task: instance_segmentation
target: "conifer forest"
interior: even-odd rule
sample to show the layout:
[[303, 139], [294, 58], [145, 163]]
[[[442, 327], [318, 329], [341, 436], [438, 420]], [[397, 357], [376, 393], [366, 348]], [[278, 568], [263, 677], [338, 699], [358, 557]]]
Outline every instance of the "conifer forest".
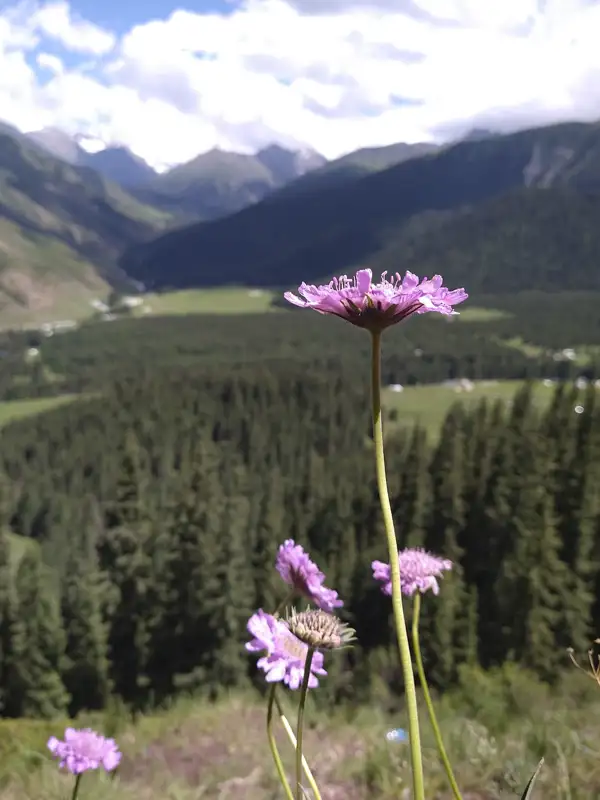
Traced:
[[[279, 545], [289, 537], [309, 549], [345, 602], [340, 616], [354, 628], [360, 645], [331, 660], [317, 703], [368, 703], [382, 678], [393, 694], [403, 690], [388, 601], [371, 578], [370, 562], [387, 559], [373, 468], [368, 376], [368, 336], [336, 320], [292, 312], [261, 317], [124, 320], [102, 328], [94, 324], [40, 343], [22, 332], [4, 335], [0, 377], [2, 398], [80, 393], [78, 401], [5, 426], [0, 433], [0, 701], [3, 717], [50, 717], [103, 708], [116, 696], [135, 714], [147, 712], [183, 692], [196, 691], [211, 699], [232, 688], [265, 688], [245, 650], [247, 620], [256, 608], [274, 609], [282, 595], [281, 580], [272, 567]], [[432, 687], [443, 692], [454, 685], [464, 664], [489, 668], [509, 662], [524, 666], [550, 684], [565, 669], [567, 647], [584, 654], [600, 627], [600, 401], [593, 362], [585, 369], [551, 360], [560, 303], [551, 298], [515, 320], [447, 324], [428, 315], [396, 327], [384, 341], [383, 381], [427, 384], [457, 377], [514, 379], [524, 382], [511, 403], [484, 400], [467, 408], [457, 399], [436, 437], [421, 426], [393, 425], [384, 418], [388, 482], [400, 547], [424, 547], [454, 561], [439, 597], [424, 594], [421, 627], [425, 667]], [[589, 339], [599, 334], [590, 321], [598, 305], [573, 302], [562, 332], [584, 328]], [[535, 359], [501, 343], [511, 333], [534, 329], [540, 349]], [[530, 380], [552, 375], [560, 374], [543, 409], [534, 400]], [[38, 344], [44, 364], [24, 365], [20, 352]], [[584, 372], [590, 382], [583, 392], [573, 381]]]

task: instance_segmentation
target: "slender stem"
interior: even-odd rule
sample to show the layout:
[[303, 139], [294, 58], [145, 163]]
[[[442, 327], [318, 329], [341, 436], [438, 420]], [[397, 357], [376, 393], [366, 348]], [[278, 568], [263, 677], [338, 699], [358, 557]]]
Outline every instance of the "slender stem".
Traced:
[[421, 605], [421, 596], [419, 592], [415, 593], [414, 607], [414, 612], [412, 626], [412, 638], [415, 657], [419, 677], [439, 753], [455, 800], [463, 800], [452, 769], [451, 764], [444, 746], [440, 729], [438, 724], [423, 665], [420, 646], [419, 629], [419, 621]]
[[279, 604], [273, 614], [273, 616], [278, 617], [283, 609], [285, 608], [287, 604], [291, 601], [295, 594], [294, 589], [287, 594]]
[[[297, 741], [291, 725], [284, 713], [278, 698], [275, 694], [275, 703], [277, 707], [281, 722], [295, 750], [297, 747]], [[303, 754], [302, 759], [304, 772], [314, 795], [314, 800], [322, 800], [321, 795], [313, 775], [306, 759]]]
[[276, 684], [273, 684], [270, 690], [267, 709], [267, 735], [272, 755], [278, 776], [285, 792], [287, 800], [294, 800], [293, 794], [287, 778], [285, 772], [279, 753], [276, 742], [273, 730], [273, 707], [275, 700]]
[[297, 740], [296, 749], [296, 800], [302, 800], [302, 785], [301, 787], [303, 761], [302, 757], [303, 753], [303, 730], [304, 714], [309, 681], [311, 673], [311, 668], [314, 652], [314, 648], [309, 647], [306, 657], [298, 710], [298, 714], [296, 736]]
[[372, 333], [372, 364], [371, 377], [373, 429], [376, 465], [377, 482], [387, 541], [391, 569], [392, 603], [396, 631], [404, 680], [408, 715], [409, 745], [410, 750], [413, 784], [413, 800], [424, 800], [424, 784], [417, 701], [409, 640], [402, 601], [398, 548], [388, 491], [385, 466], [381, 401], [381, 332]]
[[76, 800], [78, 794], [82, 776], [82, 773], [78, 773], [80, 774], [77, 774], [71, 798], [71, 800]]

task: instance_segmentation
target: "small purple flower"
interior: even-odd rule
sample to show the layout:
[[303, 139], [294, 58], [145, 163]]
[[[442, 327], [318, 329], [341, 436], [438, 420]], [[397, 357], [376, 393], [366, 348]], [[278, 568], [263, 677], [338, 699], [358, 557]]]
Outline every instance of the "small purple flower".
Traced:
[[285, 582], [307, 598], [311, 603], [330, 614], [335, 608], [343, 607], [343, 602], [339, 597], [337, 592], [324, 586], [325, 575], [311, 559], [301, 546], [295, 544], [294, 540], [288, 538], [279, 548], [275, 567]]
[[[308, 647], [292, 634], [285, 623], [260, 609], [248, 620], [247, 627], [254, 638], [246, 644], [246, 649], [251, 652], [263, 652], [267, 654], [258, 660], [257, 666], [264, 671], [267, 682], [282, 682], [293, 690], [299, 689], [302, 683]], [[317, 651], [313, 655], [308, 686], [312, 688], [318, 687], [319, 683], [316, 676], [328, 674], [323, 668], [323, 654]]]
[[384, 271], [380, 283], [372, 283], [372, 273], [370, 269], [358, 270], [354, 279], [343, 276], [334, 279], [327, 285], [316, 286], [302, 283], [298, 290], [301, 298], [288, 291], [283, 295], [290, 303], [305, 308], [312, 308], [320, 313], [336, 315], [359, 327], [374, 331], [380, 331], [413, 315], [433, 311], [447, 315], [454, 315], [453, 306], [466, 300], [468, 295], [462, 288], [451, 291], [442, 285], [442, 277], [438, 275], [421, 281], [417, 276], [407, 271], [403, 279], [397, 272], [394, 279], [389, 282]]
[[[440, 558], [420, 548], [399, 550], [399, 559], [402, 593], [410, 597], [417, 591], [422, 593], [431, 589], [436, 596], [439, 592], [439, 586], [437, 578], [442, 576], [443, 571], [452, 569], [452, 564], [450, 560]], [[383, 593], [391, 596], [392, 592], [391, 579], [391, 569], [389, 564], [373, 560], [372, 565], [374, 579], [381, 582]]]
[[89, 729], [78, 730], [68, 727], [65, 731], [65, 740], [61, 741], [54, 737], [48, 739], [47, 746], [52, 754], [60, 759], [59, 767], [68, 769], [73, 775], [78, 775], [87, 771], [97, 769], [101, 766], [108, 772], [114, 770], [120, 763], [122, 756], [114, 740], [106, 738]]

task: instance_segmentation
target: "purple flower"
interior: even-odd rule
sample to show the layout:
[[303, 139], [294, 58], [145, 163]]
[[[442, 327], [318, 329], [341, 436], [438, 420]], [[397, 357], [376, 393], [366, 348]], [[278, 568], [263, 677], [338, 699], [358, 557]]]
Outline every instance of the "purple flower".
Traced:
[[[443, 571], [452, 569], [452, 562], [438, 557], [420, 548], [399, 550], [399, 559], [401, 583], [401, 590], [404, 595], [411, 596], [418, 591], [422, 593], [430, 589], [437, 595], [439, 591], [438, 577], [442, 577]], [[373, 560], [372, 565], [374, 579], [381, 582], [383, 594], [392, 595], [391, 576], [391, 569], [389, 564]]]
[[101, 766], [108, 772], [114, 770], [121, 761], [122, 756], [114, 740], [106, 738], [89, 729], [78, 730], [68, 727], [65, 731], [65, 741], [60, 741], [55, 737], [51, 737], [46, 744], [52, 754], [60, 759], [59, 767], [68, 769], [73, 775], [78, 775], [89, 770], [95, 770]]
[[[251, 652], [266, 652], [265, 656], [258, 660], [257, 666], [265, 672], [267, 682], [282, 682], [293, 690], [299, 689], [302, 683], [308, 646], [292, 634], [285, 623], [260, 609], [248, 620], [247, 627], [254, 638], [246, 644], [246, 649]], [[312, 688], [318, 687], [317, 675], [326, 675], [327, 673], [323, 668], [323, 654], [317, 651], [313, 655], [308, 686]]]
[[457, 314], [452, 307], [467, 299], [468, 295], [462, 288], [451, 291], [442, 285], [442, 277], [438, 275], [420, 282], [417, 276], [407, 271], [403, 279], [397, 272], [393, 280], [388, 281], [384, 271], [380, 283], [372, 284], [372, 273], [370, 269], [358, 270], [354, 279], [343, 276], [333, 279], [328, 285], [316, 286], [302, 283], [298, 289], [301, 299], [289, 291], [284, 294], [285, 299], [297, 306], [313, 309], [321, 313], [337, 315], [357, 326], [374, 331], [380, 331], [413, 315], [434, 311], [447, 315]]
[[324, 586], [325, 576], [300, 545], [296, 545], [293, 539], [287, 539], [279, 548], [275, 567], [285, 582], [307, 598], [312, 603], [322, 610], [331, 613], [335, 608], [343, 607], [343, 602], [339, 597], [337, 592]]

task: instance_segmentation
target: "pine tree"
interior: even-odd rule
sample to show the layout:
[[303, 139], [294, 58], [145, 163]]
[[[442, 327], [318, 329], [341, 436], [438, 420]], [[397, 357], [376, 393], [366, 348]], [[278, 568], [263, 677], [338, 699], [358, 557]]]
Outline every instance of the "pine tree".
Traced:
[[13, 649], [5, 701], [6, 715], [15, 716], [51, 718], [65, 713], [69, 699], [61, 678], [65, 646], [65, 639], [56, 602], [50, 595], [47, 576], [44, 571], [38, 551], [32, 548], [23, 555], [17, 571], [16, 580], [17, 620], [14, 628]]
[[111, 666], [111, 680], [118, 695], [131, 706], [134, 715], [144, 707], [148, 699], [147, 689], [148, 681], [147, 669], [150, 656], [150, 611], [148, 603], [152, 575], [151, 546], [153, 539], [153, 511], [149, 496], [147, 463], [139, 441], [133, 433], [128, 432], [121, 457], [115, 499], [106, 505], [105, 514], [106, 528], [99, 543], [99, 565], [116, 590], [116, 601], [111, 615], [108, 640]]
[[519, 486], [510, 518], [506, 523], [507, 550], [502, 561], [501, 574], [495, 588], [498, 599], [499, 623], [499, 637], [504, 647], [504, 657], [528, 665], [548, 678], [556, 673], [557, 657], [561, 658], [556, 646], [556, 636], [562, 607], [568, 594], [568, 571], [560, 558], [561, 544], [557, 533], [552, 497], [548, 490], [547, 476], [549, 469], [547, 443], [540, 437], [530, 436], [527, 449], [521, 454]]
[[447, 415], [430, 468], [432, 495], [432, 500], [426, 535], [426, 547], [437, 555], [450, 559], [453, 563], [452, 572], [443, 578], [440, 598], [425, 597], [423, 606], [422, 629], [429, 632], [423, 639], [426, 644], [423, 655], [428, 664], [428, 674], [433, 682], [445, 687], [455, 678], [458, 663], [466, 656], [458, 651], [458, 643], [466, 638], [464, 630], [467, 623], [466, 607], [467, 599], [462, 578], [461, 558], [463, 554], [457, 541], [465, 523], [464, 490], [464, 414], [461, 406], [455, 406]]
[[214, 644], [213, 658], [208, 677], [210, 687], [213, 692], [245, 682], [248, 666], [243, 647], [244, 641], [247, 637], [246, 624], [253, 611], [253, 597], [252, 574], [244, 537], [247, 502], [241, 494], [229, 498], [224, 505], [220, 541], [220, 551], [214, 577], [214, 586], [217, 591], [208, 598], [207, 606]]
[[14, 660], [16, 613], [12, 567], [10, 555], [10, 544], [7, 533], [0, 527], [0, 715], [4, 714], [10, 687], [12, 665]]
[[214, 578], [219, 547], [218, 534], [222, 504], [214, 454], [211, 449], [202, 446], [197, 449], [193, 463], [190, 467], [190, 484], [181, 490], [165, 528], [168, 532], [169, 552], [161, 579], [164, 585], [164, 603], [162, 616], [152, 633], [150, 672], [153, 686], [159, 699], [173, 693], [178, 687], [190, 690], [202, 685], [206, 677], [207, 660], [211, 655], [210, 623], [207, 607], [207, 600]]
[[431, 494], [430, 477], [428, 469], [428, 456], [426, 431], [421, 427], [417, 425], [413, 429], [400, 471], [400, 491], [393, 500], [393, 510], [398, 540], [400, 547], [423, 547], [425, 540], [425, 530], [431, 503]]
[[[600, 502], [597, 488], [600, 481], [600, 430], [596, 430], [596, 390], [592, 386], [585, 395], [583, 413], [577, 417], [569, 407], [570, 415], [577, 420], [572, 431], [570, 447], [555, 448], [558, 457], [562, 456], [563, 463], [555, 468], [552, 484], [555, 492], [558, 533], [561, 543], [561, 557], [568, 569], [569, 588], [562, 609], [562, 622], [559, 628], [559, 642], [562, 647], [573, 647], [577, 652], [587, 649], [591, 635], [591, 616], [594, 598], [593, 578], [598, 565], [594, 563], [595, 522], [600, 510]], [[553, 429], [562, 432], [565, 425]]]
[[96, 563], [85, 556], [83, 548], [76, 548], [74, 542], [66, 563], [67, 567], [62, 587], [61, 606], [62, 621], [66, 636], [65, 661], [63, 676], [65, 686], [70, 695], [69, 713], [73, 715], [84, 709], [94, 710], [104, 708], [110, 693], [108, 651], [108, 631], [102, 616], [100, 594], [102, 587]]

